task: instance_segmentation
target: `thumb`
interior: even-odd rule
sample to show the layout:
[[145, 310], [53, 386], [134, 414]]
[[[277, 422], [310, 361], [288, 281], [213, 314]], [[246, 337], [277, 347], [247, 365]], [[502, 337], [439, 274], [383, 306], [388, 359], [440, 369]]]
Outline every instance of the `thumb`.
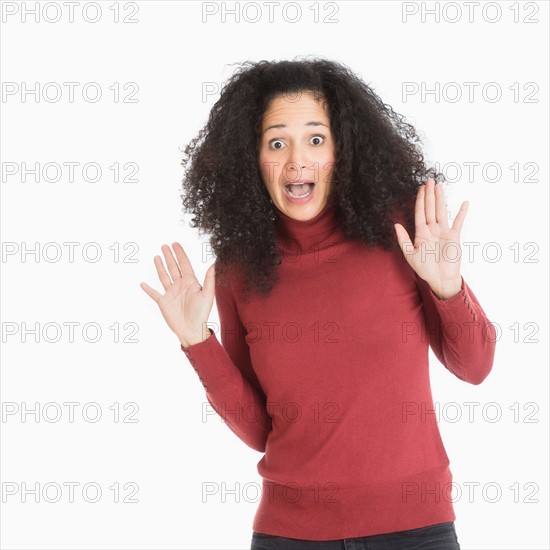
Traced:
[[209, 296], [213, 296], [215, 288], [215, 261], [208, 269], [205, 275], [203, 286], [202, 290]]
[[410, 243], [410, 239], [408, 234], [401, 224], [397, 223], [394, 224], [394, 229], [396, 234], [397, 240], [402, 250], [403, 250], [403, 244], [408, 240]]
[[395, 223], [394, 228], [399, 245], [404, 255], [408, 261], [408, 256], [414, 252], [414, 246], [406, 229], [399, 223]]

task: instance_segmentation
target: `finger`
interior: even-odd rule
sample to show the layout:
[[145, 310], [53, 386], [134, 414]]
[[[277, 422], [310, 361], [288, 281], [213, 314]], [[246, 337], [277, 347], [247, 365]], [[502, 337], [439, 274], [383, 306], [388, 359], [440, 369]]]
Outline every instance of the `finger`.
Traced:
[[464, 201], [461, 206], [457, 214], [453, 223], [452, 228], [460, 234], [469, 206], [469, 201]]
[[426, 224], [425, 207], [425, 189], [426, 185], [424, 184], [418, 189], [415, 205], [415, 231], [417, 235], [424, 229]]
[[168, 245], [162, 245], [161, 249], [164, 255], [168, 270], [173, 281], [177, 279], [181, 278], [182, 274], [172, 252], [172, 251]]
[[182, 278], [189, 278], [194, 281], [198, 283], [195, 273], [190, 262], [186, 253], [182, 246], [177, 242], [172, 243], [172, 244], [179, 266], [179, 268]]
[[163, 287], [166, 291], [173, 285], [172, 281], [165, 269], [161, 257], [157, 255], [154, 257], [154, 261], [158, 276], [161, 283]]
[[435, 188], [434, 180], [429, 177], [425, 185], [425, 218], [427, 224], [436, 223], [435, 203], [435, 199], [434, 186]]
[[441, 225], [444, 229], [448, 229], [448, 224], [446, 204], [444, 191], [441, 183], [435, 184], [436, 215], [437, 223]]
[[159, 292], [152, 288], [144, 282], [142, 282], [141, 284], [140, 282], [140, 286], [155, 302], [159, 303], [158, 302], [162, 296]]

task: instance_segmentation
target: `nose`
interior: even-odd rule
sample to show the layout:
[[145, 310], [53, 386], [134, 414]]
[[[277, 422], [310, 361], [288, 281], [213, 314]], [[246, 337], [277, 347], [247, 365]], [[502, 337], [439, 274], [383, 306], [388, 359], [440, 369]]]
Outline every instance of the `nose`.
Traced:
[[[292, 147], [285, 166], [285, 170], [289, 172], [291, 176], [287, 179], [299, 179], [302, 175], [302, 171], [308, 168], [309, 164], [304, 157], [304, 152], [298, 147]], [[298, 173], [292, 176], [293, 171]]]

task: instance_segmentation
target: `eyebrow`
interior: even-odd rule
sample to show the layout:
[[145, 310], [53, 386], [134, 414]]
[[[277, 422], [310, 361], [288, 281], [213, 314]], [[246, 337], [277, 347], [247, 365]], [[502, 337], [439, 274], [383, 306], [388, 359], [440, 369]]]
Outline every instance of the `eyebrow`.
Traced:
[[[262, 133], [262, 135], [266, 133], [267, 131], [271, 129], [277, 129], [284, 128], [288, 127], [284, 124], [277, 124], [267, 127]], [[328, 128], [329, 128], [327, 125], [319, 121], [310, 121], [305, 124], [305, 126], [324, 126]]]

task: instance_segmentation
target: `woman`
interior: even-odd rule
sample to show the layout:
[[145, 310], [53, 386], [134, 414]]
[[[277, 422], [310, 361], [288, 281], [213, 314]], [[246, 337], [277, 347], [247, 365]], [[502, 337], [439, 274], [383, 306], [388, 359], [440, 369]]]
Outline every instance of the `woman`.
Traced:
[[[428, 371], [428, 345], [448, 371], [467, 383], [480, 384], [492, 369], [495, 345], [488, 319], [460, 272], [460, 233], [468, 206], [463, 203], [450, 229], [439, 175], [425, 167], [415, 131], [343, 64], [320, 60], [247, 63], [230, 78], [202, 131], [185, 150], [184, 208], [196, 214], [191, 223], [212, 235], [210, 242], [216, 256], [201, 286], [181, 245], [163, 246], [168, 274], [159, 255], [154, 260], [165, 295], [142, 283], [141, 287], [157, 304], [203, 384], [209, 402], [236, 435], [251, 448], [265, 453], [257, 467], [263, 480], [261, 501], [253, 522], [252, 549], [456, 549], [451, 470], [435, 418]], [[206, 325], [215, 296], [220, 320], [220, 338]]]

